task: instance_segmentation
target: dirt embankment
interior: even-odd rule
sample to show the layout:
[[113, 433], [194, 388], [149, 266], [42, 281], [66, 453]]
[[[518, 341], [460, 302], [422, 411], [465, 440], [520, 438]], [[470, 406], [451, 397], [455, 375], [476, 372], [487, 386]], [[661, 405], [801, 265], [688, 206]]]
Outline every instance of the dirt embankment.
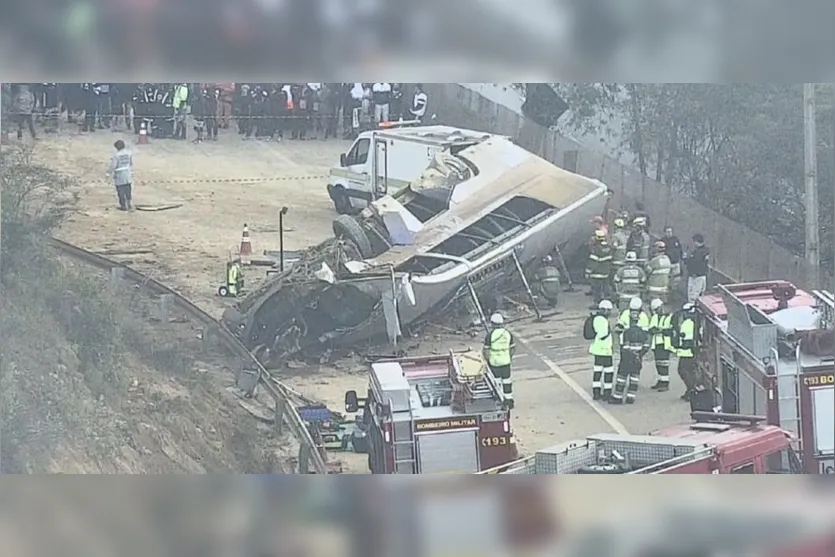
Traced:
[[154, 323], [155, 303], [134, 287], [126, 285], [121, 292], [110, 293], [106, 275], [60, 258], [46, 240], [66, 219], [73, 206], [72, 192], [76, 184], [62, 175], [33, 163], [27, 151], [5, 150], [0, 155], [0, 187], [2, 191], [2, 255], [0, 309], [0, 463], [5, 473], [260, 473], [281, 471], [288, 441], [275, 438], [269, 426], [261, 426], [239, 406], [236, 396], [226, 390], [235, 381], [229, 358], [217, 348], [203, 346], [194, 325], [182, 320]]
[[131, 309], [124, 300], [95, 291], [107, 282], [82, 270], [71, 270], [72, 281], [63, 285], [63, 291], [36, 298], [31, 291], [1, 298], [3, 361], [3, 414], [2, 463], [4, 472], [45, 473], [259, 473], [279, 471], [283, 459], [281, 443], [238, 406], [234, 396], [225, 390], [225, 384], [231, 384], [234, 376], [223, 355], [203, 348], [191, 324], [152, 324], [147, 321], [150, 305], [134, 299]]

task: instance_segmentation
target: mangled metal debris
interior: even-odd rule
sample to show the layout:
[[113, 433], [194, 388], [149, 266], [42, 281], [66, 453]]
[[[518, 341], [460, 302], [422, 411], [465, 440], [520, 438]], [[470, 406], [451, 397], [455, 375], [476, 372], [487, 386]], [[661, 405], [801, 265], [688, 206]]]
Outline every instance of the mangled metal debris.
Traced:
[[502, 138], [494, 138], [455, 154], [471, 172], [465, 181], [452, 180], [450, 188], [410, 189], [376, 200], [357, 217], [342, 215], [334, 221], [335, 238], [303, 252], [293, 266], [250, 294], [224, 316], [223, 322], [264, 360], [280, 360], [299, 352], [333, 346], [352, 346], [361, 341], [383, 337], [395, 344], [403, 329], [426, 320], [462, 297], [480, 298], [519, 281], [519, 276], [557, 246], [568, 253], [583, 244], [592, 215], [603, 213], [607, 189], [602, 183], [565, 171]]

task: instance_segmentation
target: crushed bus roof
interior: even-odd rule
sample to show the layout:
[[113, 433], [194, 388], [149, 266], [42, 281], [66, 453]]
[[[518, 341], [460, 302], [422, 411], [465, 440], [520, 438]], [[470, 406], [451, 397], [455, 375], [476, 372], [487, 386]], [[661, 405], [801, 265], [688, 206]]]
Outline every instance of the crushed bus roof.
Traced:
[[516, 198], [528, 198], [557, 210], [566, 208], [597, 192], [603, 194], [605, 186], [600, 182], [565, 170], [517, 146], [505, 138], [495, 137], [460, 152], [459, 156], [465, 158], [479, 169], [479, 173], [468, 180], [456, 185], [451, 197], [449, 209], [441, 213], [426, 223], [415, 235], [414, 242], [410, 245], [392, 247], [376, 258], [367, 260], [370, 266], [398, 266], [413, 257], [427, 252], [448, 238], [456, 234]]

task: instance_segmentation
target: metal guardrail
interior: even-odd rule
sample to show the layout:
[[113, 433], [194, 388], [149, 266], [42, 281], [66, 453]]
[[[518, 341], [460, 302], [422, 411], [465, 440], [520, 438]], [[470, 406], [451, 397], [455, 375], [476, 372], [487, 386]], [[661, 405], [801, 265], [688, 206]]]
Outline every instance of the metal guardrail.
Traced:
[[292, 404], [290, 394], [285, 386], [276, 380], [235, 336], [214, 318], [189, 300], [169, 287], [127, 266], [63, 241], [52, 238], [50, 244], [64, 254], [86, 264], [102, 269], [124, 268], [125, 278], [129, 281], [142, 284], [144, 288], [158, 295], [168, 294], [172, 296], [176, 305], [183, 310], [193, 319], [206, 327], [204, 334], [212, 334], [221, 340], [226, 348], [235, 355], [243, 359], [259, 372], [259, 383], [274, 400], [276, 407], [275, 425], [280, 434], [283, 424], [287, 425], [289, 432], [300, 444], [299, 465], [299, 472], [303, 474], [309, 473], [311, 465], [313, 473], [328, 474], [328, 468], [324, 458], [317, 448], [315, 443], [299, 414]]
[[514, 461], [481, 471], [476, 473], [476, 475], [505, 474], [528, 474], [533, 473], [535, 456], [532, 455], [518, 459]]

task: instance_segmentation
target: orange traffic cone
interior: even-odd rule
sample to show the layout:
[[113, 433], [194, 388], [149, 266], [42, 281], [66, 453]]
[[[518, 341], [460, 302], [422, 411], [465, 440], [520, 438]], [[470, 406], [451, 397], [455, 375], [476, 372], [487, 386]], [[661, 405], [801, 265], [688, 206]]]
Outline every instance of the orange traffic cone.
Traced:
[[251, 265], [252, 249], [250, 235], [248, 225], [244, 223], [239, 253], [240, 261], [242, 265]]
[[147, 126], [145, 122], [142, 122], [140, 128], [139, 135], [137, 143], [140, 144], [148, 144]]

